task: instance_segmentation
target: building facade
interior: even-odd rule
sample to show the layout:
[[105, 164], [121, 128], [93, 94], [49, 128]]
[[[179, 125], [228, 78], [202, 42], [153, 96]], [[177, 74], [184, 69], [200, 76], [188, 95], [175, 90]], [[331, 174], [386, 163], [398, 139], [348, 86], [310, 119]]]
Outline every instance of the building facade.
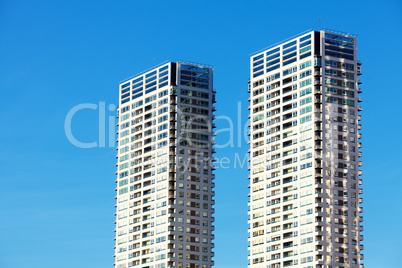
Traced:
[[361, 64], [357, 59], [357, 39], [355, 35], [328, 30], [308, 31], [251, 55], [250, 67], [251, 71], [249, 84], [250, 102], [250, 146], [249, 257], [249, 268], [277, 268], [281, 267], [320, 268], [363, 267], [362, 260], [362, 198], [360, 162], [361, 152], [360, 133], [360, 84]]
[[213, 69], [208, 65], [184, 62], [167, 62], [120, 83], [119, 90], [117, 163], [115, 263], [115, 267], [120, 268], [136, 267], [147, 268], [163, 268], [167, 267], [188, 268], [209, 268], [213, 266], [214, 196], [214, 178], [212, 165], [213, 143], [213, 128], [215, 93], [213, 89]]

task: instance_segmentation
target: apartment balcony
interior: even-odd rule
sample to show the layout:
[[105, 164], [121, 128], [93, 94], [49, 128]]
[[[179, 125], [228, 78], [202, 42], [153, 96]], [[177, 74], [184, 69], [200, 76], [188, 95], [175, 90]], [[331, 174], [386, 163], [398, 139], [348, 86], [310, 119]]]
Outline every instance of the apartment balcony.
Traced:
[[291, 259], [290, 261], [286, 261], [283, 263], [283, 267], [289, 267], [293, 266], [293, 262]]
[[293, 107], [290, 103], [289, 105], [283, 106], [283, 108], [282, 112], [285, 112], [294, 108]]
[[314, 81], [314, 85], [318, 86], [322, 84], [321, 79], [315, 79]]
[[362, 84], [361, 79], [357, 79], [357, 82], [359, 85]]
[[322, 91], [320, 87], [315, 87], [314, 90], [314, 94], [322, 94]]
[[292, 122], [288, 122], [288, 123], [283, 124], [282, 129], [283, 130], [290, 128], [293, 126]]
[[325, 216], [325, 212], [321, 206], [319, 206], [315, 208], [315, 212], [317, 216]]
[[362, 100], [361, 97], [358, 97], [358, 101], [359, 103], [363, 101]]
[[322, 104], [322, 102], [321, 98], [315, 98], [314, 101], [315, 104]]
[[278, 109], [274, 109], [271, 114], [271, 116], [272, 116], [276, 115], [280, 113], [280, 108], [276, 108]]
[[294, 256], [293, 251], [289, 251], [291, 252], [284, 252], [283, 257], [284, 258], [290, 257]]
[[290, 113], [285, 115], [284, 115], [282, 120], [284, 121], [289, 119], [293, 118], [292, 114]]
[[290, 96], [285, 97], [282, 99], [282, 103], [285, 103], [292, 100], [293, 99], [292, 96], [288, 95]]
[[292, 87], [291, 86], [287, 86], [289, 87], [283, 88], [282, 93], [283, 94], [284, 94], [288, 93], [292, 91]]
[[315, 159], [318, 160], [322, 160], [322, 153], [318, 151], [316, 151]]
[[322, 227], [323, 226], [317, 226], [315, 231], [317, 235], [322, 236], [324, 235], [324, 231]]
[[318, 235], [316, 235], [316, 241], [320, 243], [318, 244], [321, 245], [324, 243], [325, 243], [325, 241], [323, 237], [324, 236]]
[[[281, 93], [274, 93], [272, 94], [271, 95], [271, 99], [275, 98], [281, 95], [279, 94]], [[278, 90], [277, 92], [279, 92]]]
[[[150, 105], [145, 108], [145, 112], [151, 111], [152, 110], [152, 106]], [[149, 117], [147, 118], [145, 118], [145, 120], [149, 119]], [[146, 116], [147, 116], [147, 115], [146, 114]]]

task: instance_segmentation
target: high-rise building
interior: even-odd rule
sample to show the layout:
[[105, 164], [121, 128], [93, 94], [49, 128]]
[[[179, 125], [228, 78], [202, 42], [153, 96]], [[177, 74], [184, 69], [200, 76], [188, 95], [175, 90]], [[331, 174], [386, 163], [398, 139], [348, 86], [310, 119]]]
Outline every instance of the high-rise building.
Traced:
[[118, 268], [138, 267], [145, 268], [211, 268], [213, 263], [214, 182], [213, 168], [211, 164], [213, 151], [213, 128], [215, 93], [213, 89], [213, 71], [210, 66], [187, 62], [166, 62], [120, 83], [119, 88], [118, 128], [117, 163], [116, 229], [115, 260], [114, 265]]
[[358, 160], [361, 156], [360, 129], [360, 87], [361, 64], [357, 59], [357, 40], [356, 35], [329, 30], [308, 31], [253, 54], [250, 61], [251, 77], [249, 82], [250, 102], [250, 149], [249, 256], [249, 268], [277, 268], [282, 267], [321, 268], [362, 267], [362, 207], [361, 172], [358, 168], [363, 164]]

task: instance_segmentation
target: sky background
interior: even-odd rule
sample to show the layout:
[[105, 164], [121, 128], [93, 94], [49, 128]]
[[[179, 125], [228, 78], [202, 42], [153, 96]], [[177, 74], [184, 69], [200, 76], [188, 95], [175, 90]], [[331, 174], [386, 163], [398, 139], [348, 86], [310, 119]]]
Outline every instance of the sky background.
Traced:
[[[321, 27], [357, 34], [359, 58], [362, 62], [363, 118], [364, 255], [366, 267], [401, 267], [400, 254], [401, 228], [402, 214], [400, 202], [402, 184], [401, 143], [401, 78], [402, 5], [399, 1], [153, 1], [38, 1], [2, 0], [0, 4], [0, 229], [0, 267], [15, 268], [111, 268], [113, 263], [114, 227], [115, 149], [110, 147], [87, 149], [76, 148], [65, 138], [64, 121], [69, 109], [81, 103], [118, 104], [118, 82], [166, 60], [186, 60], [214, 65], [214, 86], [217, 91], [216, 115], [230, 116], [237, 123], [237, 102], [242, 107], [240, 125], [244, 126], [247, 116], [247, 81], [249, 77], [249, 54], [309, 29], [318, 30], [321, 16]], [[247, 199], [248, 170], [237, 168], [216, 170], [216, 199], [215, 263], [217, 268], [238, 268], [247, 266]], [[74, 118], [72, 129], [78, 140], [89, 142], [98, 140], [98, 111], [86, 110], [78, 113]], [[247, 144], [243, 139], [241, 144], [218, 150], [216, 156], [233, 158], [236, 152], [243, 158], [247, 150]], [[224, 143], [229, 136], [219, 135], [216, 142]], [[218, 129], [229, 126], [221, 119], [217, 123]], [[106, 111], [106, 116], [114, 116], [115, 112]]]

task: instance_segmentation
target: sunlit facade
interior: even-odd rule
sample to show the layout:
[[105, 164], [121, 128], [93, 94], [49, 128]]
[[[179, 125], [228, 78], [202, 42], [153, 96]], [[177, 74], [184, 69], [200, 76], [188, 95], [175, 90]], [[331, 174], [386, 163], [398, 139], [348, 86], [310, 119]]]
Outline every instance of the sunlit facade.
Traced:
[[188, 268], [211, 268], [213, 263], [214, 182], [212, 163], [213, 128], [215, 93], [213, 89], [213, 69], [207, 65], [185, 62], [167, 62], [120, 83], [119, 88], [120, 93], [118, 115], [117, 173], [115, 267], [120, 268], [138, 267], [145, 268], [163, 268], [167, 267]]
[[362, 260], [362, 199], [360, 162], [361, 152], [360, 133], [360, 86], [361, 64], [357, 59], [357, 39], [355, 35], [327, 30], [306, 32], [253, 54], [250, 63], [251, 70], [249, 83], [250, 103], [250, 154], [249, 249], [249, 268], [274, 268], [285, 267], [318, 268], [363, 267]]

